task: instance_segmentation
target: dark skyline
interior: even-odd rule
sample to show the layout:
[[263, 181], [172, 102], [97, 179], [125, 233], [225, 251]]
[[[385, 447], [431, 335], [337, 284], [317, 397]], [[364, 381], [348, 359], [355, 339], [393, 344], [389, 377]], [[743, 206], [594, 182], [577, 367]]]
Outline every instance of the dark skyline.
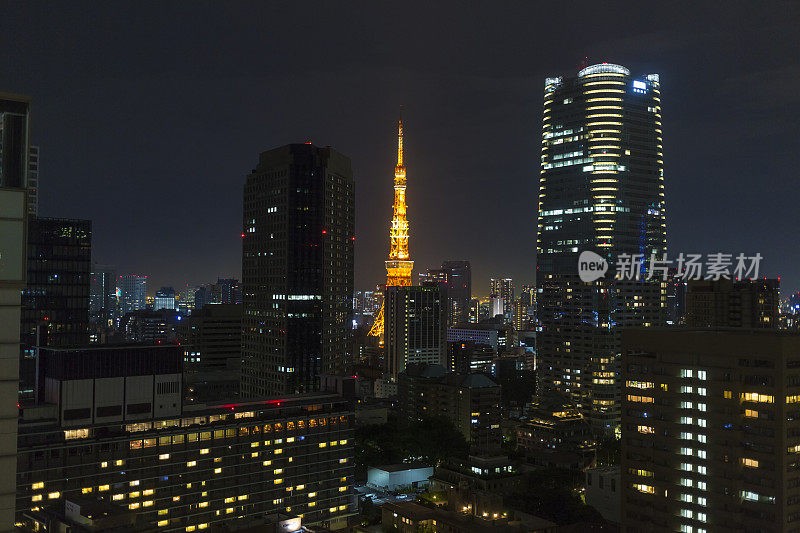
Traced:
[[84, 3], [6, 2], [0, 8], [1, 90], [32, 96], [32, 143], [40, 146], [40, 215], [93, 220], [93, 261], [116, 266], [118, 273], [147, 274], [149, 290], [241, 276], [242, 187], [260, 152], [295, 141], [329, 145], [352, 159], [356, 185], [356, 289], [367, 289], [385, 280], [398, 110], [404, 104], [411, 253], [417, 273], [451, 258], [472, 261], [474, 294], [487, 294], [489, 277], [513, 277], [517, 289], [533, 280], [544, 77], [575, 74], [583, 58], [626, 65], [633, 74], [656, 73], [661, 75], [669, 256], [682, 252], [762, 253], [762, 274], [782, 277], [783, 295], [800, 287], [800, 249], [796, 244], [800, 118], [800, 3], [748, 3], [670, 3], [668, 11], [657, 4], [575, 2], [564, 8], [530, 2], [413, 4], [331, 3], [298, 6], [293, 3]]

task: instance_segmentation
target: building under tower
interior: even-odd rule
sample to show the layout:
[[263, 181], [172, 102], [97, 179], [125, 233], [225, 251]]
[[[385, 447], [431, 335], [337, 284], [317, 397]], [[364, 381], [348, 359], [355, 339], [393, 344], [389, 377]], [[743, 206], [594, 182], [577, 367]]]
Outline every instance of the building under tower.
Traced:
[[[640, 254], [661, 259], [666, 250], [666, 223], [663, 170], [660, 86], [658, 74], [635, 77], [623, 66], [605, 63], [585, 67], [574, 77], [547, 78], [545, 83], [538, 221], [537, 252], [538, 377], [540, 390], [554, 389], [568, 394], [599, 432], [612, 430], [618, 425], [620, 413], [618, 371], [621, 327], [660, 325], [664, 315], [666, 296], [660, 281], [614, 281], [616, 258], [621, 254]], [[589, 249], [610, 262], [606, 276], [588, 284], [578, 279], [578, 254]]]

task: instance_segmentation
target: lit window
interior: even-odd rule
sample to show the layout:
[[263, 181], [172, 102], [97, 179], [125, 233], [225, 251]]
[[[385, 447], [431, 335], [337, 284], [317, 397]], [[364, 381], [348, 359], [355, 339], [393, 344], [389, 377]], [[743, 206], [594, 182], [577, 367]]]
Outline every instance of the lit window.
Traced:
[[186, 463], [187, 468], [188, 467], [192, 467], [196, 466], [197, 462], [195, 461], [190, 461]]
[[278, 478], [274, 480], [274, 484], [280, 484], [284, 481], [283, 480], [282, 478]]
[[747, 393], [740, 393], [740, 401], [744, 401], [758, 403], [774, 403], [774, 397], [771, 395], [761, 394], [753, 392]]
[[159, 527], [163, 527], [168, 525], [169, 521], [170, 520], [160, 520], [162, 521], [158, 521], [157, 524]]
[[108, 485], [101, 485], [98, 487], [98, 491], [105, 491], [109, 490], [110, 486]]
[[217, 474], [221, 473], [222, 472], [222, 468], [216, 468], [215, 470], [214, 468], [214, 473]]
[[123, 494], [116, 494], [112, 496], [112, 500], [117, 501], [124, 499], [125, 495]]
[[207, 448], [200, 450], [200, 454], [207, 454], [209, 453], [209, 449]]
[[42, 494], [32, 495], [32, 501], [36, 502], [37, 501], [41, 501], [43, 498]]
[[32, 489], [35, 490], [41, 489], [44, 488], [44, 482], [38, 482], [32, 484]]
[[160, 454], [159, 456], [159, 460], [164, 460], [169, 459], [170, 455], [170, 454], [166, 453], [168, 454]]

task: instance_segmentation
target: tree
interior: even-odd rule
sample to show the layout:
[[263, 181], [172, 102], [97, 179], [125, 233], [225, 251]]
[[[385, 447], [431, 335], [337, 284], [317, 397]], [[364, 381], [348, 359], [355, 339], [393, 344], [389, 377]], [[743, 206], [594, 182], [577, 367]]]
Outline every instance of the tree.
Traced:
[[405, 419], [391, 414], [386, 424], [360, 427], [356, 429], [355, 440], [355, 454], [357, 463], [369, 466], [393, 464], [418, 460], [432, 464], [437, 464], [446, 458], [464, 456], [468, 451], [468, 446], [463, 436], [446, 417], [431, 417], [418, 421]]

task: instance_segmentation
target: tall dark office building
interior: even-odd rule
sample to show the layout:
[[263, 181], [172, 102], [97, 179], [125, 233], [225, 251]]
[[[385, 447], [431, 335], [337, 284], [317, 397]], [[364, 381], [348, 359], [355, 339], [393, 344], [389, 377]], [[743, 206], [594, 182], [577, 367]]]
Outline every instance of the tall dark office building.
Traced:
[[[545, 81], [537, 246], [537, 313], [540, 330], [537, 334], [540, 390], [555, 389], [568, 393], [599, 431], [611, 431], [619, 422], [619, 385], [617, 377], [620, 347], [619, 330], [623, 327], [661, 324], [666, 304], [665, 288], [660, 282], [614, 281], [616, 259], [622, 254], [654, 254], [659, 260], [666, 251], [666, 223], [663, 176], [660, 88], [658, 74], [634, 78], [626, 67], [604, 63], [583, 68], [575, 78], [549, 78]], [[592, 251], [609, 261], [608, 273], [596, 281], [585, 283], [578, 278], [578, 255], [584, 251]]]
[[464, 324], [469, 322], [469, 309], [471, 297], [471, 266], [469, 261], [463, 260], [451, 260], [442, 262], [442, 269], [447, 275], [448, 325]]
[[469, 261], [461, 260], [443, 261], [441, 269], [428, 269], [426, 273], [419, 273], [420, 284], [429, 283], [437, 283], [447, 301], [445, 310], [447, 326], [452, 326], [469, 322], [469, 318], [471, 295], [471, 267]]
[[354, 181], [349, 158], [328, 147], [322, 148], [307, 144], [292, 144], [261, 153], [257, 167], [248, 175], [244, 186], [242, 288], [243, 295], [242, 354], [243, 361], [241, 391], [244, 397], [314, 390], [317, 374], [342, 372], [351, 361], [354, 227]]
[[94, 264], [92, 268], [90, 282], [90, 321], [94, 323], [98, 323], [106, 325], [115, 318], [116, 312], [116, 272], [114, 268], [109, 266]]
[[241, 284], [238, 279], [224, 278], [218, 278], [217, 284], [220, 286], [220, 303], [227, 304], [242, 304]]
[[22, 294], [22, 309], [20, 338], [22, 351], [20, 378], [21, 392], [24, 398], [33, 391], [35, 363], [35, 346], [63, 346], [88, 344], [89, 338], [89, 301], [91, 270], [91, 221], [49, 218], [31, 218], [28, 227], [28, 274], [27, 285]]

